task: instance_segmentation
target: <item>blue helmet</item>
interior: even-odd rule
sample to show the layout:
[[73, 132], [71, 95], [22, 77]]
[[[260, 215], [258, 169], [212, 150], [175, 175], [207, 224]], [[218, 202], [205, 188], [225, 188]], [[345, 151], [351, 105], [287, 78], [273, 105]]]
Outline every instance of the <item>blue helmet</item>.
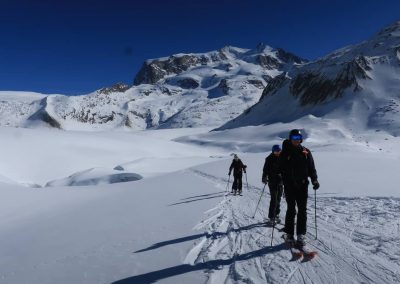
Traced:
[[297, 129], [294, 129], [290, 131], [289, 136], [289, 140], [296, 140], [302, 142], [303, 142], [303, 137], [301, 131]]
[[277, 152], [281, 151], [281, 147], [278, 145], [273, 145], [272, 150], [272, 152]]

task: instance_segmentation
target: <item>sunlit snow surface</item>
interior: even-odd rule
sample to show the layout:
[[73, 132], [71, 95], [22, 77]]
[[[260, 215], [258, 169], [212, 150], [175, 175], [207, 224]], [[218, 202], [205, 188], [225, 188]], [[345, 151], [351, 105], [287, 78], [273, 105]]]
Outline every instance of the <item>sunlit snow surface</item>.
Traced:
[[[0, 128], [0, 194], [2, 202], [0, 209], [0, 273], [1, 283], [189, 283], [398, 283], [400, 267], [400, 197], [398, 187], [398, 167], [400, 160], [399, 139], [384, 132], [367, 131], [363, 132], [351, 131], [335, 121], [307, 117], [292, 123], [240, 128], [221, 132], [207, 132], [211, 129], [184, 129], [129, 132], [120, 131], [100, 132], [70, 132], [48, 129]], [[318, 240], [314, 240], [315, 232], [313, 195], [310, 194], [308, 232], [310, 247], [318, 250], [319, 256], [311, 261], [291, 261], [291, 253], [282, 245], [281, 232], [275, 231], [273, 244], [270, 248], [271, 229], [264, 225], [269, 195], [265, 195], [255, 218], [251, 219], [262, 188], [261, 177], [263, 161], [273, 144], [280, 143], [294, 126], [303, 129], [307, 140], [303, 143], [313, 151], [321, 185], [317, 196]], [[238, 153], [248, 167], [248, 184], [242, 197], [225, 195], [231, 152]], [[143, 177], [137, 180], [110, 183], [109, 175], [124, 174]], [[73, 183], [77, 181], [88, 180], [95, 182], [81, 185]]]

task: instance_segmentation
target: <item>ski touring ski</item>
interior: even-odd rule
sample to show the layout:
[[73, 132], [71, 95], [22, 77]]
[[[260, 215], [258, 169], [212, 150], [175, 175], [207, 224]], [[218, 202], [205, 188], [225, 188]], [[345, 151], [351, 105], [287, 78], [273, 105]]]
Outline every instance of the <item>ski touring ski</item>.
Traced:
[[282, 239], [283, 238], [286, 245], [289, 249], [292, 255], [292, 260], [290, 261], [294, 261], [298, 260], [303, 257], [303, 251], [296, 247], [295, 244], [295, 242], [296, 241], [287, 239], [286, 234], [282, 235]]
[[291, 251], [293, 259], [291, 260], [297, 260], [301, 258], [303, 258], [306, 260], [310, 260], [314, 258], [318, 255], [318, 251], [310, 249], [307, 245], [301, 246], [297, 244], [294, 240], [288, 240], [285, 234], [281, 237], [284, 239], [285, 243]]
[[318, 255], [317, 251], [311, 249], [306, 245], [302, 246], [298, 246], [297, 244], [296, 248], [302, 253], [304, 257], [308, 259], [312, 259], [316, 257]]

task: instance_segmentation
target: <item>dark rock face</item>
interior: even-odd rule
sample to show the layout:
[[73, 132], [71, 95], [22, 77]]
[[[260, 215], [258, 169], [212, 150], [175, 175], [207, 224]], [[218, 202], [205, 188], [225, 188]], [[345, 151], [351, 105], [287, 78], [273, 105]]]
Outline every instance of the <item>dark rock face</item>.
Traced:
[[105, 87], [99, 90], [98, 93], [103, 94], [109, 94], [115, 92], [124, 92], [130, 88], [130, 86], [126, 84], [122, 83], [117, 83], [110, 87]]
[[136, 76], [134, 80], [134, 85], [147, 84], [152, 84], [163, 78], [166, 74], [167, 73], [158, 66], [162, 64], [157, 64], [157, 62], [152, 62], [150, 63], [144, 62], [139, 72]]
[[226, 79], [222, 79], [218, 86], [218, 88], [224, 93], [222, 94], [228, 95], [230, 89], [231, 89], [228, 85], [228, 80]]
[[[178, 86], [184, 89], [195, 89], [199, 87], [200, 85], [200, 83], [196, 80], [190, 77], [184, 78], [177, 78], [173, 77], [165, 80], [165, 84], [166, 83], [173, 86]], [[170, 92], [169, 95], [171, 95]]]
[[310, 72], [302, 73], [295, 77], [290, 86], [290, 90], [293, 95], [297, 97], [300, 96], [300, 101], [302, 105], [323, 103], [323, 102], [330, 98], [338, 98], [342, 96], [345, 89], [353, 87], [355, 91], [359, 91], [362, 89], [357, 80], [358, 79], [371, 79], [366, 72], [372, 69], [365, 57], [360, 56], [349, 62], [344, 63], [334, 79], [326, 77], [322, 74]]
[[200, 86], [199, 82], [191, 78], [185, 78], [177, 81], [178, 85], [182, 88], [187, 89], [195, 89], [199, 87]]
[[[256, 50], [251, 50], [247, 52], [242, 52], [226, 47], [216, 51], [205, 54], [183, 54], [173, 55], [167, 58], [151, 60], [145, 62], [134, 79], [134, 85], [147, 84], [154, 84], [171, 75], [178, 75], [186, 71], [190, 68], [203, 65], [211, 65], [215, 68], [228, 71], [232, 68], [231, 64], [226, 62], [234, 53], [238, 60], [242, 60], [259, 65], [266, 69], [271, 70], [281, 68], [287, 64], [299, 63], [300, 64], [307, 61], [282, 49], [276, 49], [273, 54], [265, 53], [266, 44], [259, 44]], [[194, 87], [191, 81], [190, 86], [183, 88], [194, 88]], [[222, 64], [215, 66], [215, 63], [220, 63]]]
[[[304, 71], [299, 73], [292, 79], [289, 78], [286, 73], [282, 73], [270, 81], [264, 90], [261, 99], [266, 96], [272, 95], [286, 84], [289, 84], [289, 90], [292, 95], [300, 98], [301, 105], [318, 104], [323, 102], [331, 98], [337, 98], [341, 97], [347, 88], [353, 87], [355, 91], [359, 91], [362, 89], [357, 79], [371, 79], [366, 72], [371, 70], [368, 60], [363, 56], [358, 56], [352, 61], [344, 63], [339, 67], [335, 77], [331, 78], [322, 73], [318, 69], [310, 71]], [[320, 64], [324, 64], [324, 62], [320, 62]], [[336, 66], [330, 66], [333, 68]]]
[[300, 64], [305, 63], [308, 61], [295, 55], [280, 48], [277, 48], [277, 54], [278, 58], [284, 62], [289, 63], [295, 63]]
[[271, 70], [273, 69], [277, 69], [281, 67], [281, 63], [275, 58], [264, 54], [259, 54], [261, 55], [257, 55], [256, 60], [257, 63], [264, 68]]
[[248, 83], [260, 89], [264, 89], [265, 88], [264, 84], [261, 80], [251, 79], [250, 79], [246, 81], [248, 82]]
[[[137, 75], [134, 80], [134, 85], [145, 84], [153, 84], [164, 78], [166, 76], [170, 74], [179, 74], [194, 66], [208, 64], [210, 60], [209, 58], [204, 56], [186, 55], [180, 56], [172, 56], [165, 60], [157, 60], [145, 62]], [[216, 61], [222, 60], [226, 57], [221, 50], [217, 53], [214, 53], [211, 55], [211, 61]]]
[[264, 90], [262, 94], [261, 99], [265, 96], [272, 95], [286, 83], [290, 81], [290, 78], [288, 78], [286, 73], [283, 73], [270, 80], [267, 86]]
[[229, 87], [228, 79], [222, 79], [218, 85], [219, 86], [217, 86], [211, 90], [209, 90], [208, 95], [207, 97], [210, 99], [215, 99], [224, 96], [229, 95], [230, 90], [232, 90], [230, 86]]

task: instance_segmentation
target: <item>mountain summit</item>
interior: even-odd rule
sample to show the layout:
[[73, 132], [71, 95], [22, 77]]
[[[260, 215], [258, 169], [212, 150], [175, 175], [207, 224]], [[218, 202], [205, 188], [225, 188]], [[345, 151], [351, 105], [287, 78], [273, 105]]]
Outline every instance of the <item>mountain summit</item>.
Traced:
[[398, 21], [385, 28], [368, 40], [361, 43], [337, 50], [315, 61], [300, 65], [272, 79], [264, 90], [259, 102], [247, 110], [240, 116], [224, 125], [221, 129], [232, 128], [249, 125], [255, 125], [293, 121], [307, 115], [336, 119], [345, 119], [348, 125], [387, 131], [395, 135], [400, 135], [400, 122], [398, 118], [400, 110], [400, 22]]
[[[281, 49], [274, 49], [264, 44], [259, 44], [254, 50], [228, 46], [216, 51], [204, 53], [176, 54], [169, 57], [147, 60], [134, 79], [134, 86], [128, 86], [120, 83], [113, 86], [101, 89], [88, 95], [74, 96], [53, 95], [37, 98], [36, 96], [25, 100], [14, 100], [6, 94], [7, 99], [0, 102], [1, 115], [9, 126], [31, 126], [43, 123], [66, 130], [104, 130], [124, 127], [134, 129], [192, 127], [217, 127], [236, 117], [259, 100], [264, 89], [272, 79], [284, 72], [288, 72], [294, 67], [307, 61]], [[20, 112], [21, 108], [27, 111]]]

